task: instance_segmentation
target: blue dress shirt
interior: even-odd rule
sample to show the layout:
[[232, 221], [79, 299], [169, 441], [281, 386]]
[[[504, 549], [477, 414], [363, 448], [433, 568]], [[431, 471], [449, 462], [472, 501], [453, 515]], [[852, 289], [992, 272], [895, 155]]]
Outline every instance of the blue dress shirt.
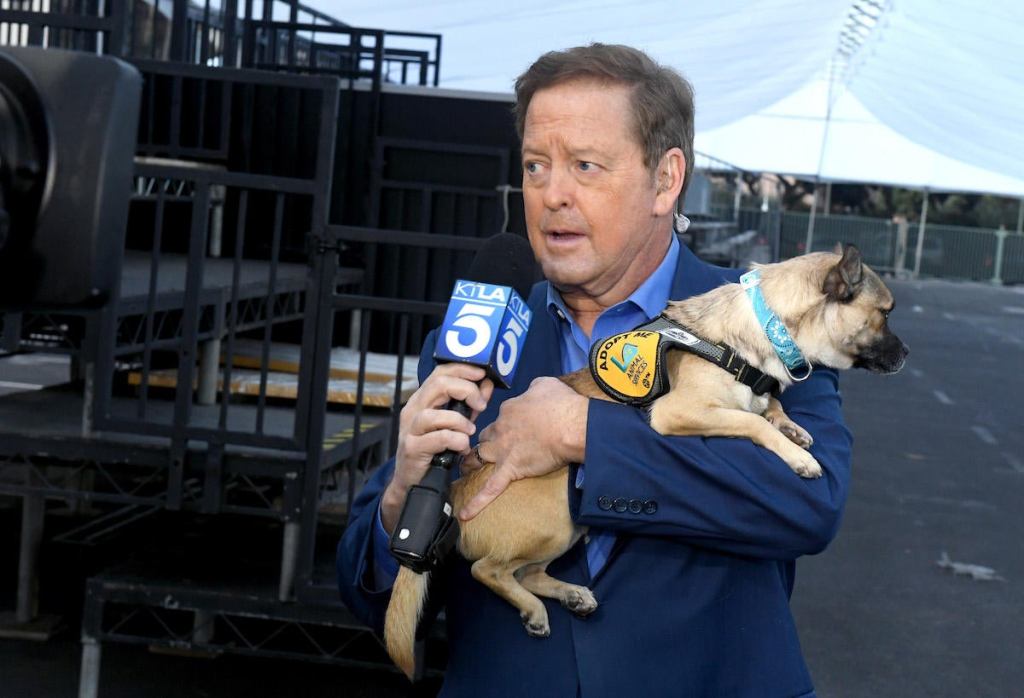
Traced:
[[[616, 334], [626, 332], [652, 319], [662, 312], [669, 298], [671, 285], [678, 261], [679, 243], [677, 235], [672, 235], [670, 246], [664, 258], [655, 271], [625, 300], [605, 310], [596, 320], [591, 337], [587, 336], [573, 318], [560, 295], [549, 282], [547, 289], [547, 308], [558, 320], [562, 345], [561, 366], [563, 373], [570, 373], [587, 365], [590, 350], [592, 345]], [[589, 570], [592, 577], [604, 566], [615, 542], [615, 535], [609, 531], [591, 528], [587, 540], [587, 557]], [[581, 488], [583, 484], [584, 468], [580, 467], [577, 472], [576, 487]]]

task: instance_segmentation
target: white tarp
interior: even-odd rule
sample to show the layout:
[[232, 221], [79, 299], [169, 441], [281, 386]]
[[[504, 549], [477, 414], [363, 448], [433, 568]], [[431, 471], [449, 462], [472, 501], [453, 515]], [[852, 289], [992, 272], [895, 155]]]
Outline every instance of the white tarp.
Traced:
[[442, 33], [441, 87], [509, 93], [515, 77], [544, 51], [597, 41], [633, 45], [677, 69], [694, 84], [697, 97], [697, 149], [745, 169], [795, 174], [839, 181], [865, 181], [955, 191], [983, 191], [1024, 196], [1024, 3], [1019, 0], [876, 0], [884, 8], [851, 60], [834, 73], [834, 103], [827, 138], [823, 138], [828, 90], [825, 77], [851, 10], [851, 0], [716, 0], [712, 2], [542, 0], [496, 3], [473, 0], [311, 0], [310, 4], [354, 26]]

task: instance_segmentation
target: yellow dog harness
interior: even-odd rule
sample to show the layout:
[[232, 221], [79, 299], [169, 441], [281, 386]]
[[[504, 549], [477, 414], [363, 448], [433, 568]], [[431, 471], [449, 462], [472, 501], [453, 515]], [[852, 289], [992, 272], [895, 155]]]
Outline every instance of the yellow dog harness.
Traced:
[[671, 349], [688, 351], [717, 365], [733, 374], [736, 380], [748, 386], [756, 395], [778, 391], [778, 380], [747, 364], [729, 345], [713, 343], [695, 334], [685, 327], [663, 315], [656, 318], [630, 331], [611, 336], [591, 348], [589, 364], [592, 375], [603, 391], [615, 400], [635, 406], [645, 407], [669, 391], [670, 385], [665, 353]]

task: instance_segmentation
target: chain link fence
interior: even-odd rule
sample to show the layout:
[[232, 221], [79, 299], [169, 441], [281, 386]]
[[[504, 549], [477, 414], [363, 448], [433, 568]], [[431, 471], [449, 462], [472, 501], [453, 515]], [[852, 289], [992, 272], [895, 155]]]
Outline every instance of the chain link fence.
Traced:
[[744, 208], [739, 211], [739, 230], [767, 230], [772, 215], [779, 219], [779, 259], [785, 259], [810, 251], [832, 250], [838, 242], [856, 244], [860, 249], [866, 262], [878, 271], [927, 277], [982, 281], [1003, 284], [1024, 283], [1024, 233], [1003, 230], [926, 223], [923, 239], [919, 245], [920, 226], [916, 223], [856, 216], [816, 215], [810, 250], [806, 250], [810, 212], [768, 212]]
[[[869, 266], [880, 272], [923, 277], [984, 281], [1000, 284], [1024, 284], [1024, 233], [1018, 231], [927, 223], [919, 246], [920, 225], [916, 221], [815, 213], [810, 248], [807, 249], [811, 212], [779, 211], [776, 202], [764, 202], [759, 207], [756, 198], [741, 193], [739, 169], [698, 152], [695, 175], [683, 209], [695, 222], [694, 248], [698, 255], [718, 264], [745, 266], [750, 262], [789, 258], [810, 251], [829, 251], [839, 242], [857, 245]], [[703, 228], [732, 225], [709, 231]]]

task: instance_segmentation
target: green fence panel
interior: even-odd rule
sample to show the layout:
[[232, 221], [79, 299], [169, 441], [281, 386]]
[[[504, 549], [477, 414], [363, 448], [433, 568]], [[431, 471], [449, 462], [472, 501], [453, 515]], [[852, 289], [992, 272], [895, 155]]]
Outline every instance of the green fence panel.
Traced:
[[[927, 224], [920, 262], [920, 276], [983, 281], [1001, 281], [1006, 284], [1024, 283], [1024, 235], [1013, 232], [1006, 232], [1003, 248], [1001, 270], [996, 270], [998, 237], [995, 230], [962, 226]], [[898, 225], [890, 220], [858, 216], [820, 215], [816, 215], [811, 251], [831, 251], [838, 242], [855, 244], [859, 247], [866, 262], [877, 271], [892, 272], [896, 267]], [[738, 212], [737, 231], [757, 230], [770, 238], [774, 219], [779, 221], [779, 258], [785, 259], [805, 253], [809, 212], [763, 212], [759, 209], [743, 207]], [[903, 269], [907, 272], [914, 272], [919, 225], [912, 221], [907, 224], [907, 237]]]
[[[954, 279], [991, 280], [995, 273], [996, 235], [994, 230], [959, 226], [928, 224], [925, 231], [919, 274], [923, 277], [937, 277]], [[907, 258], [906, 267], [913, 271], [917, 245], [918, 226], [911, 224], [908, 233]]]
[[[837, 243], [849, 243], [857, 246], [868, 265], [877, 270], [892, 270], [896, 239], [896, 226], [886, 219], [852, 216], [819, 215], [815, 215], [815, 221], [811, 251], [832, 251]], [[810, 214], [802, 212], [784, 212], [782, 216], [781, 243], [780, 257], [787, 258], [805, 253], [807, 231]]]

